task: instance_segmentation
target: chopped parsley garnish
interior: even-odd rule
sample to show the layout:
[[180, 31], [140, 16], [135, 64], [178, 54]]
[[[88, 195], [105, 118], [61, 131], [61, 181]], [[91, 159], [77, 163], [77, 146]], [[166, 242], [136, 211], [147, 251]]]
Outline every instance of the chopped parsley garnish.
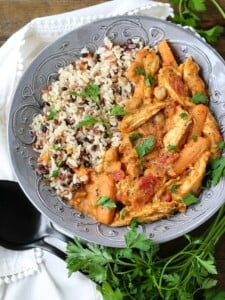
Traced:
[[137, 140], [142, 137], [142, 134], [137, 132], [138, 133], [134, 133], [131, 135], [129, 137], [130, 142], [133, 142]]
[[216, 159], [212, 159], [209, 163], [207, 167], [206, 180], [212, 182], [213, 186], [217, 185], [222, 177], [225, 176], [225, 157], [223, 157]]
[[53, 147], [54, 150], [57, 151], [61, 149], [61, 146], [60, 145], [54, 144]]
[[48, 122], [49, 120], [53, 120], [54, 119], [56, 115], [60, 110], [54, 109], [56, 108], [51, 108], [49, 112], [49, 114], [47, 118]]
[[135, 149], [137, 153], [138, 157], [138, 158], [142, 158], [143, 157], [147, 154], [153, 149], [154, 141], [154, 137], [149, 137], [151, 138], [145, 139], [145, 140], [140, 142], [135, 145]]
[[109, 209], [116, 208], [116, 205], [111, 198], [112, 197], [107, 196], [104, 196], [100, 197], [96, 203], [97, 206], [103, 206], [105, 208]]
[[56, 169], [52, 171], [51, 176], [52, 177], [58, 177], [60, 173], [61, 172], [57, 169]]
[[182, 200], [182, 202], [189, 206], [190, 205], [197, 203], [199, 201], [198, 197], [197, 197], [193, 194], [189, 193], [191, 194], [186, 195]]
[[138, 75], [142, 75], [144, 76], [145, 84], [147, 87], [151, 87], [152, 85], [156, 83], [156, 79], [152, 77], [151, 77], [147, 74], [146, 74], [144, 70], [141, 66], [137, 66], [135, 70], [135, 73]]
[[145, 84], [147, 87], [151, 87], [152, 85], [156, 83], [156, 79], [152, 77], [150, 77], [147, 75], [145, 75]]
[[178, 187], [175, 183], [171, 188], [170, 190], [172, 194], [176, 194], [177, 193], [177, 189]]
[[182, 119], [186, 120], [188, 116], [188, 114], [184, 112], [185, 113], [180, 113], [180, 115], [179, 115]]
[[78, 96], [83, 97], [90, 98], [95, 102], [97, 103], [98, 101], [98, 97], [100, 93], [100, 87], [96, 84], [93, 82], [91, 82], [88, 88], [84, 89], [79, 92], [72, 91], [70, 92], [72, 96]]
[[124, 219], [125, 215], [126, 217], [127, 211], [125, 208], [121, 210], [119, 216], [120, 214], [120, 218], [123, 219]]
[[114, 105], [110, 110], [110, 115], [113, 116], [123, 116], [131, 113], [128, 112], [126, 111], [125, 110], [124, 106], [118, 105]]
[[174, 215], [178, 213], [179, 212], [175, 209], [173, 209], [169, 211], [169, 214], [173, 216]]
[[192, 138], [193, 141], [196, 142], [198, 138], [198, 136], [197, 135], [193, 135]]
[[167, 148], [168, 151], [176, 151], [177, 149], [178, 148], [174, 145], [168, 145]]
[[197, 104], [206, 104], [208, 101], [208, 97], [205, 95], [199, 92], [197, 92], [197, 93], [193, 95], [191, 99], [190, 99], [192, 103]]
[[138, 75], [144, 75], [145, 73], [142, 67], [141, 66], [137, 66], [135, 69], [135, 73]]
[[75, 128], [79, 128], [85, 126], [92, 126], [99, 122], [99, 120], [90, 115], [86, 115], [83, 120], [79, 122], [79, 123], [75, 125]]

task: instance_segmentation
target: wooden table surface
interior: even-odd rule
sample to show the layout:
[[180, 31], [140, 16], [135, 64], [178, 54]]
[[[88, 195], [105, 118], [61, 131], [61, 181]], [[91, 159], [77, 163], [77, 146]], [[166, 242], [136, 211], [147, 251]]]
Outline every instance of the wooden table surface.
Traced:
[[[105, 2], [101, 0], [0, 0], [0, 46], [15, 32], [28, 22], [34, 18], [44, 16], [52, 15], [69, 11]], [[216, 249], [216, 254], [219, 284], [219, 287], [225, 289], [225, 235], [219, 242]], [[215, 7], [211, 3], [211, 1], [205, 0], [208, 8], [207, 12], [202, 13], [201, 16], [202, 21], [201, 26], [206, 28], [210, 24], [224, 23]], [[213, 45], [213, 46], [222, 56], [225, 60], [225, 34], [223, 34], [218, 42]], [[176, 243], [179, 243], [179, 240], [171, 242], [168, 246], [176, 250]], [[218, 1], [225, 10], [225, 0]], [[169, 1], [162, 0], [161, 2], [165, 3]], [[204, 224], [200, 229], [204, 230]]]

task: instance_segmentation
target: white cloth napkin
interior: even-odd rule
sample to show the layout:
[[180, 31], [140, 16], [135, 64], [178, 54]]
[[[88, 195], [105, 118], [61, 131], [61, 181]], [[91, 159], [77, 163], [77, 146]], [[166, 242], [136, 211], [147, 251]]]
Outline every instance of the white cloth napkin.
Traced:
[[[22, 73], [33, 59], [40, 51], [44, 47], [65, 33], [87, 23], [99, 19], [119, 15], [144, 15], [158, 17], [164, 19], [173, 15], [173, 11], [169, 4], [146, 0], [114, 0], [90, 7], [58, 15], [39, 18], [33, 20], [11, 36], [5, 44], [0, 49], [0, 80], [1, 84], [0, 93], [0, 156], [1, 160], [0, 175], [0, 179], [16, 180], [10, 162], [7, 145], [7, 118], [12, 97], [16, 85]], [[65, 262], [54, 256], [44, 251], [38, 249], [23, 251], [11, 251], [0, 247], [0, 300], [13, 300], [17, 299], [30, 300], [36, 300], [45, 299], [47, 295], [49, 300], [68, 300], [72, 299], [87, 300], [96, 300], [102, 298], [99, 292], [96, 291], [94, 283], [78, 272], [74, 274], [69, 278]]]

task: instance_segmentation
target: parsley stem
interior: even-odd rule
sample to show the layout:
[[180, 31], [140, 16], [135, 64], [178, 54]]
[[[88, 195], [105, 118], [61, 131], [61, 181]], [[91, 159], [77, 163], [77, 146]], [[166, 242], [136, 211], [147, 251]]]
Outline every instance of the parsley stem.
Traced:
[[225, 13], [221, 6], [219, 4], [216, 0], [211, 0], [211, 1], [218, 10], [223, 18], [225, 19]]

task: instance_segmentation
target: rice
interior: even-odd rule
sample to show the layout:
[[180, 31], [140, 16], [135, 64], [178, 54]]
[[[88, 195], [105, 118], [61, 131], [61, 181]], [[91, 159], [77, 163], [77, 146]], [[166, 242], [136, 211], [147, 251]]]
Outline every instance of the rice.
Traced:
[[121, 119], [121, 116], [111, 115], [110, 110], [117, 105], [124, 106], [132, 93], [133, 89], [132, 83], [125, 77], [125, 72], [134, 60], [136, 53], [145, 46], [137, 40], [129, 40], [125, 45], [113, 45], [109, 39], [105, 38], [103, 44], [93, 54], [86, 48], [82, 49], [79, 59], [58, 71], [58, 79], [50, 84], [47, 90], [44, 90], [42, 95], [43, 107], [42, 114], [37, 115], [33, 120], [31, 126], [33, 134], [36, 138], [33, 149], [39, 153], [37, 173], [45, 177], [56, 191], [57, 196], [67, 199], [71, 199], [73, 195], [88, 178], [84, 175], [79, 176], [76, 171], [79, 167], [92, 168], [98, 171], [101, 165], [104, 154], [111, 147], [118, 147], [121, 140], [121, 135], [118, 129], [118, 125]]

